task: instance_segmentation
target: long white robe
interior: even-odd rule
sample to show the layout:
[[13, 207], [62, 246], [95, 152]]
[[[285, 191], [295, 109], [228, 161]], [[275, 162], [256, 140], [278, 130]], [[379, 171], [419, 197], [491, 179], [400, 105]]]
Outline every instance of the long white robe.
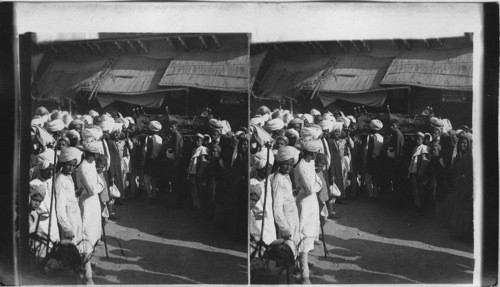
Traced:
[[84, 189], [79, 199], [82, 216], [82, 236], [84, 240], [82, 244], [82, 253], [92, 253], [94, 249], [93, 248], [101, 236], [101, 208], [98, 193], [102, 192], [102, 187], [99, 186], [98, 181], [98, 174], [95, 166], [95, 162], [90, 163], [86, 160], [83, 160], [81, 164], [76, 171], [77, 189]]
[[[259, 200], [256, 204], [255, 208], [260, 211], [264, 211], [264, 201], [266, 200], [265, 210], [264, 217], [264, 222], [263, 243], [270, 245], [273, 241], [277, 239], [276, 234], [276, 228], [274, 223], [273, 206], [272, 189], [271, 187], [272, 175], [270, 175], [268, 181], [267, 195], [267, 199], [265, 199], [265, 179], [259, 181], [262, 190], [262, 194]], [[262, 226], [262, 219], [256, 219], [255, 222], [256, 227], [259, 229], [259, 240], [260, 238], [260, 233]]]
[[56, 198], [56, 207], [58, 223], [61, 226], [62, 232], [71, 230], [75, 234], [71, 241], [77, 246], [81, 253], [82, 229], [82, 222], [80, 208], [78, 204], [78, 200], [76, 197], [74, 183], [71, 175], [66, 175], [60, 172], [56, 174], [55, 184]]
[[287, 241], [287, 244], [291, 247], [296, 257], [297, 247], [300, 241], [300, 227], [298, 210], [293, 193], [292, 183], [288, 174], [285, 175], [277, 172], [274, 175], [271, 185], [273, 193], [274, 218], [277, 226], [278, 226], [278, 237], [281, 238], [284, 231], [288, 231], [291, 235], [291, 240]]
[[315, 161], [306, 162], [303, 158], [294, 169], [294, 179], [296, 187], [300, 187], [300, 190], [296, 200], [299, 212], [300, 230], [301, 242], [299, 246], [299, 252], [308, 252], [314, 248], [314, 241], [319, 238], [319, 228], [320, 224], [319, 217], [319, 207], [316, 193], [320, 191], [322, 186], [321, 180], [317, 175], [315, 171]]

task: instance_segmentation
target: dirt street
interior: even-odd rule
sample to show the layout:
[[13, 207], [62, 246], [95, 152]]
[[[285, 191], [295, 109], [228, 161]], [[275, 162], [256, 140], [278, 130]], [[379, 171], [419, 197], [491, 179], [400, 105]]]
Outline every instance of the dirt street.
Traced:
[[338, 283], [345, 284], [409, 284], [420, 283], [433, 284], [454, 283], [471, 284], [473, 279], [474, 261], [472, 244], [468, 244], [455, 241], [448, 236], [448, 230], [440, 226], [435, 220], [428, 218], [412, 218], [408, 210], [402, 209], [396, 210], [381, 202], [372, 203], [362, 199], [348, 201], [344, 204], [337, 204], [337, 211], [343, 218], [334, 221], [329, 220], [324, 228], [326, 244], [329, 256], [325, 259], [323, 245], [317, 245], [309, 258], [315, 265], [311, 269], [311, 283], [316, 284]]
[[[98, 246], [92, 260], [96, 265], [93, 270], [95, 284], [247, 284], [247, 251], [246, 243], [239, 243], [229, 238], [227, 234], [217, 228], [211, 220], [192, 217], [188, 211], [168, 208], [163, 204], [149, 204], [137, 201], [131, 201], [127, 205], [114, 207], [121, 218], [110, 222], [106, 226], [106, 230], [109, 258], [106, 258], [104, 245]], [[39, 271], [30, 268], [24, 270], [22, 284], [75, 284], [73, 277], [64, 277], [50, 278]], [[118, 241], [122, 246], [125, 257], [121, 253]]]

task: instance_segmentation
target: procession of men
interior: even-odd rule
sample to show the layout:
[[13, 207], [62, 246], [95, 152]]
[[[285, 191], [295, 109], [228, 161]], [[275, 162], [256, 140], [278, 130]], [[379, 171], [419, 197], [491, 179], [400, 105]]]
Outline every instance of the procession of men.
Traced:
[[236, 241], [243, 241], [246, 237], [246, 212], [248, 172], [248, 136], [244, 127], [233, 132], [228, 121], [211, 118], [207, 119], [211, 133], [184, 136], [179, 132], [176, 122], [170, 122], [164, 127], [159, 121], [151, 120], [144, 126], [140, 126], [137, 115], [124, 117], [118, 112], [100, 114], [92, 109], [87, 114], [72, 114], [67, 111], [57, 110], [50, 112], [45, 107], [38, 107], [31, 122], [31, 136], [32, 144], [30, 178], [30, 246], [38, 262], [44, 262], [45, 272], [63, 267], [50, 265], [46, 259], [63, 244], [76, 247], [81, 261], [80, 283], [93, 284], [93, 264], [92, 257], [97, 247], [105, 244], [105, 227], [108, 220], [120, 221], [120, 216], [114, 205], [126, 205], [132, 201], [139, 201], [154, 205], [164, 202], [168, 208], [188, 208], [192, 218], [208, 218], [218, 223], [226, 235]]
[[[397, 118], [389, 117], [389, 123], [372, 117], [368, 128], [363, 128], [354, 116], [346, 115], [340, 110], [321, 112], [313, 108], [309, 113], [295, 114], [287, 110], [279, 109], [272, 111], [264, 105], [253, 113], [250, 122], [250, 150], [251, 154], [250, 193], [250, 214], [251, 268], [254, 275], [261, 269], [270, 268], [261, 260], [277, 260], [277, 266], [285, 266], [286, 250], [293, 254], [293, 261], [298, 261], [298, 269], [293, 270], [298, 283], [311, 284], [309, 267], [312, 263], [309, 259], [309, 253], [316, 248], [326, 248], [323, 228], [328, 220], [342, 221], [342, 215], [337, 212], [338, 204], [351, 203], [361, 200], [372, 202], [386, 201], [396, 208], [409, 208], [413, 218], [433, 218], [449, 231], [452, 238], [470, 243], [473, 237], [472, 138], [472, 130], [466, 126], [454, 129], [448, 120], [429, 115], [430, 126], [424, 130], [419, 130], [410, 135], [403, 135], [399, 127], [400, 123]], [[253, 283], [264, 284], [268, 282], [260, 278]], [[262, 247], [268, 252], [262, 255]]]

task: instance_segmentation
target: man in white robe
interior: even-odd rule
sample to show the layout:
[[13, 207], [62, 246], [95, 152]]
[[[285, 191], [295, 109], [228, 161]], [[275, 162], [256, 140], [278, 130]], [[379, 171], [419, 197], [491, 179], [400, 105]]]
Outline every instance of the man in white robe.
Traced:
[[[276, 238], [276, 228], [274, 223], [273, 208], [272, 187], [271, 189], [272, 174], [270, 175], [271, 168], [274, 163], [274, 155], [269, 151], [269, 163], [267, 160], [268, 148], [263, 148], [258, 152], [251, 156], [251, 165], [253, 170], [251, 173], [251, 177], [257, 180], [261, 186], [262, 194], [254, 209], [260, 210], [263, 215], [263, 218], [256, 218], [256, 225], [262, 232], [262, 220], [264, 220], [264, 228], [262, 241], [269, 246]], [[267, 182], [267, 196], [266, 193], [266, 177], [268, 177]], [[260, 241], [260, 233], [258, 238], [255, 239]]]
[[90, 260], [94, 251], [94, 247], [101, 236], [101, 208], [99, 196], [98, 194], [102, 191], [102, 187], [99, 187], [97, 170], [95, 164], [95, 156], [99, 153], [102, 143], [92, 138], [83, 143], [85, 158], [77, 169], [76, 174], [77, 188], [82, 191], [79, 199], [79, 203], [82, 214], [82, 255], [84, 262], [84, 273], [86, 283], [92, 283], [92, 272]]
[[294, 192], [289, 174], [292, 170], [298, 159], [299, 151], [293, 147], [288, 146], [278, 148], [276, 159], [278, 163], [278, 169], [274, 174], [271, 185], [273, 194], [273, 201], [274, 217], [278, 230], [278, 237], [285, 239], [291, 239], [286, 241], [293, 251], [295, 256], [297, 256], [297, 248], [300, 242], [299, 219], [298, 209], [295, 201]]
[[294, 176], [295, 186], [300, 189], [299, 193], [296, 200], [299, 211], [300, 231], [301, 241], [299, 245], [299, 255], [302, 272], [303, 284], [310, 284], [309, 277], [308, 256], [308, 252], [314, 249], [314, 241], [319, 239], [319, 228], [320, 224], [319, 217], [319, 207], [316, 193], [320, 191], [322, 187], [322, 183], [315, 171], [315, 158], [321, 147], [321, 142], [311, 137], [306, 137], [300, 141], [303, 157], [294, 169]]

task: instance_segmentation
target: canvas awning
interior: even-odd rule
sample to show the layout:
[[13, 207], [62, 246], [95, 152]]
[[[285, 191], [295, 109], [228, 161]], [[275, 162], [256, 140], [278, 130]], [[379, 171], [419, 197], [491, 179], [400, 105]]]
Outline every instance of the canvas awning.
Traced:
[[394, 59], [381, 83], [383, 85], [404, 85], [415, 86], [438, 89], [467, 91], [472, 91], [472, 72], [473, 62], [472, 47], [456, 49], [432, 49], [402, 50], [398, 56]]
[[381, 87], [380, 83], [392, 61], [392, 58], [378, 58], [364, 55], [345, 54], [335, 59], [334, 63], [328, 71], [324, 75], [318, 88], [318, 92], [356, 94], [363, 93], [370, 93], [389, 89], [386, 87]]
[[301, 90], [306, 89], [314, 89], [318, 80], [324, 71], [328, 68], [331, 58], [325, 57], [320, 57], [320, 58], [297, 60], [287, 60], [279, 59], [274, 62], [260, 83], [258, 93], [259, 97], [279, 100], [285, 97], [296, 98]]
[[329, 93], [325, 93], [319, 92], [318, 97], [323, 105], [325, 107], [337, 101], [337, 100], [341, 100], [366, 106], [379, 107], [383, 106], [387, 96], [387, 92], [383, 91], [378, 91], [380, 92], [357, 94], [345, 94]]
[[264, 59], [267, 54], [267, 50], [266, 50], [262, 52], [254, 55], [251, 55], [250, 60], [250, 80], [251, 78], [250, 86], [250, 90], [253, 87], [256, 77]]
[[81, 85], [89, 80], [98, 76], [109, 64], [109, 59], [101, 59], [99, 60], [95, 60], [83, 62], [76, 62], [57, 60], [51, 63], [47, 68], [37, 83], [38, 98], [50, 100], [60, 101], [64, 98], [68, 98], [73, 99], [79, 90]]
[[248, 93], [249, 61], [248, 49], [233, 51], [220, 51], [180, 52], [170, 63], [159, 83], [159, 87], [191, 87], [203, 89], [234, 92]]

